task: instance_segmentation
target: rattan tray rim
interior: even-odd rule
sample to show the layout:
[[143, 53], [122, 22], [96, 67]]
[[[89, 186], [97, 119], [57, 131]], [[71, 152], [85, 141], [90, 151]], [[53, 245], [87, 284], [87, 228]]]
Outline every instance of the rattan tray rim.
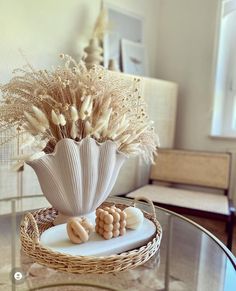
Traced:
[[[37, 262], [43, 265], [68, 272], [77, 273], [82, 273], [84, 271], [72, 269], [80, 264], [80, 267], [84, 267], [86, 268], [93, 267], [86, 272], [93, 273], [109, 273], [135, 267], [142, 264], [152, 257], [156, 253], [159, 248], [162, 236], [162, 228], [156, 217], [155, 209], [153, 203], [148, 199], [141, 197], [137, 197], [134, 201], [134, 206], [140, 200], [146, 200], [152, 208], [152, 214], [146, 212], [142, 210], [146, 218], [150, 219], [156, 225], [156, 232], [154, 237], [146, 244], [138, 248], [118, 254], [114, 254], [107, 256], [86, 256], [78, 255], [76, 256], [52, 250], [44, 246], [40, 242], [40, 236], [44, 230], [52, 226], [52, 218], [55, 218], [56, 210], [52, 208], [43, 208], [32, 213], [28, 213], [23, 217], [21, 225], [21, 242], [23, 251]], [[105, 269], [103, 270], [101, 265], [99, 269], [95, 264], [104, 264], [109, 265], [111, 262], [114, 269], [109, 271]], [[121, 203], [115, 203], [120, 207], [126, 207], [130, 205]], [[104, 205], [109, 205], [114, 204], [114, 202], [105, 202]], [[69, 266], [63, 268], [65, 264], [75, 265], [71, 267]], [[120, 263], [124, 267], [116, 268]], [[43, 257], [50, 258], [50, 263], [48, 261]], [[41, 231], [42, 224], [45, 229]], [[46, 217], [41, 215], [46, 213]], [[40, 218], [44, 222], [40, 223]]]

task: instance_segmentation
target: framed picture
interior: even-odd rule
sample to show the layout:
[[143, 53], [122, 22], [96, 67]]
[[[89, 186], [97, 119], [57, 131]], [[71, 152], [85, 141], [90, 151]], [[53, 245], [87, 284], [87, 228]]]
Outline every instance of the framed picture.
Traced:
[[108, 68], [109, 60], [113, 60], [118, 66], [118, 69], [121, 70], [121, 39], [126, 39], [130, 40], [134, 42], [143, 43], [143, 18], [135, 14], [116, 7], [116, 6], [109, 4], [111, 3], [104, 2], [104, 8], [107, 9], [108, 24], [109, 28], [104, 38], [103, 44], [104, 52], [104, 67]]
[[126, 39], [122, 39], [121, 42], [122, 68], [124, 73], [131, 74], [142, 76], [146, 76], [147, 74], [147, 67], [145, 55], [145, 50], [143, 45]]

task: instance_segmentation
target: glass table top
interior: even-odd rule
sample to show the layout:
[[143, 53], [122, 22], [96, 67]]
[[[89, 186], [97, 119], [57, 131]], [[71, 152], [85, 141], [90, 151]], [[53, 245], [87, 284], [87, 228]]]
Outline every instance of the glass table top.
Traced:
[[[81, 275], [64, 273], [47, 268], [35, 263], [22, 252], [20, 246], [19, 227], [22, 216], [27, 209], [34, 209], [51, 206], [43, 196], [28, 196], [12, 201], [11, 199], [0, 201], [0, 290], [104, 290], [167, 290], [174, 291], [183, 290], [190, 291], [194, 290], [201, 291], [207, 290], [222, 291], [231, 291], [236, 290], [236, 281], [235, 258], [231, 252], [219, 241], [211, 234], [193, 222], [163, 208], [155, 207], [158, 220], [162, 226], [163, 230], [163, 235], [160, 250], [147, 262], [143, 265], [131, 270], [108, 274], [85, 274]], [[130, 204], [132, 200], [119, 197], [111, 197], [108, 199], [118, 203]], [[150, 207], [147, 203], [140, 202], [139, 207], [144, 210], [150, 212]], [[13, 279], [13, 275], [20, 275]], [[10, 213], [13, 209], [13, 215]], [[14, 216], [14, 210], [17, 212]]]

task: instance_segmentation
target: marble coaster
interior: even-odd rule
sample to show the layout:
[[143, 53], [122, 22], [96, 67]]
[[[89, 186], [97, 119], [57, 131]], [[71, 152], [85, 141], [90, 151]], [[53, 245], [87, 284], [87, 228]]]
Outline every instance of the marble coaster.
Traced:
[[[105, 256], [122, 253], [123, 252], [140, 247], [148, 242], [154, 235], [156, 231], [156, 227], [154, 223], [148, 219], [144, 218], [143, 224], [139, 228], [135, 230], [131, 230], [127, 229], [126, 235], [122, 236], [108, 240], [103, 239], [100, 235], [94, 232], [91, 235], [88, 242], [79, 244], [74, 244], [69, 240], [66, 229], [66, 224], [61, 224], [50, 228], [44, 232], [41, 236], [40, 241], [43, 246], [49, 248], [53, 251], [71, 255], [76, 256], [76, 255], [85, 256]], [[95, 215], [90, 221], [95, 224]]]

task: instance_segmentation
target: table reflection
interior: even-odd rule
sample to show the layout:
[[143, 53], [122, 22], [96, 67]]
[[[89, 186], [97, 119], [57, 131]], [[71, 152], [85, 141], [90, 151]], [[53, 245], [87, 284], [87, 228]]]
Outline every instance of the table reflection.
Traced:
[[[0, 216], [0, 225], [1, 229], [0, 244], [1, 255], [0, 272], [0, 290], [8, 290], [7, 288], [14, 290], [29, 290], [40, 286], [71, 283], [75, 284], [79, 283], [88, 284], [103, 285], [118, 290], [179, 290], [203, 290], [229, 291], [233, 290], [236, 285], [235, 258], [215, 239], [202, 229], [195, 224], [185, 219], [166, 210], [156, 207], [157, 217], [163, 228], [163, 236], [160, 249], [150, 260], [143, 265], [133, 269], [117, 273], [97, 275], [89, 274], [78, 275], [59, 272], [55, 270], [47, 268], [35, 263], [20, 250], [19, 229], [20, 221], [24, 212], [27, 208], [32, 208], [42, 207], [44, 202], [46, 207], [48, 204], [44, 196], [34, 197], [22, 198], [20, 202], [9, 200], [0, 202], [1, 207], [7, 204], [11, 212]], [[9, 274], [13, 268], [19, 268], [26, 277], [24, 281], [19, 284], [13, 285]], [[48, 288], [43, 290], [98, 290], [97, 286], [67, 286], [64, 285], [53, 288]], [[126, 198], [112, 197], [108, 199], [118, 203], [124, 203], [129, 204], [132, 202]], [[144, 203], [139, 203], [139, 207], [145, 211], [149, 211], [149, 206]], [[30, 202], [25, 202], [27, 198]]]

